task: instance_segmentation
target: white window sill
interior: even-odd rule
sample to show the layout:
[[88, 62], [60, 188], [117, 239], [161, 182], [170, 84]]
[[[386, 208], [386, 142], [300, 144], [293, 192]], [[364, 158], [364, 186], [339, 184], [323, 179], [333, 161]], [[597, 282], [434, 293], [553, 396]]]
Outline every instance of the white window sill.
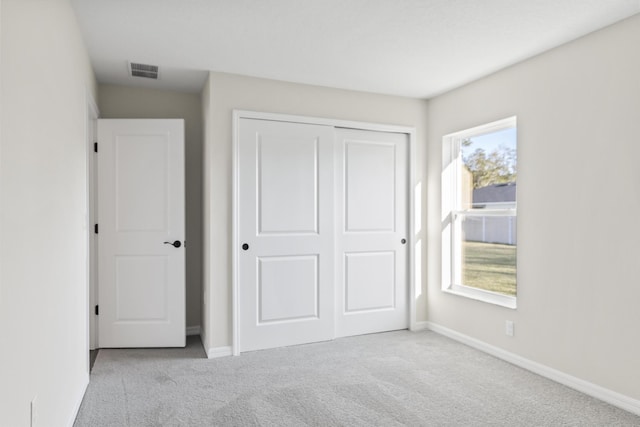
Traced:
[[461, 285], [452, 285], [448, 288], [442, 288], [443, 292], [468, 298], [483, 302], [500, 306], [512, 309], [517, 309], [517, 302], [516, 297], [509, 296], [493, 292], [483, 290]]

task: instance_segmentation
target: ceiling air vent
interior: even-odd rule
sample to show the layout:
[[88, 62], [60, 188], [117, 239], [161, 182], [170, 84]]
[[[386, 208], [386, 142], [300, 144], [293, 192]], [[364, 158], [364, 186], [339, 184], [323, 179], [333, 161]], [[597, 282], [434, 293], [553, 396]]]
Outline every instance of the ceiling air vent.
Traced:
[[154, 79], [158, 79], [159, 67], [154, 65], [143, 64], [137, 63], [130, 63], [130, 72], [132, 76], [139, 77]]

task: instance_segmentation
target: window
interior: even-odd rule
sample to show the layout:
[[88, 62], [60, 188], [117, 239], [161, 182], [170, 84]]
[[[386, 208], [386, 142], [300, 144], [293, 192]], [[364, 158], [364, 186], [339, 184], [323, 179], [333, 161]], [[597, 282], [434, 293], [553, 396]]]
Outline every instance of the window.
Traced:
[[445, 136], [443, 140], [442, 212], [443, 230], [443, 290], [476, 299], [512, 308], [516, 308], [516, 257], [517, 237], [516, 233], [517, 203], [516, 197], [517, 179], [517, 145], [516, 118], [512, 117]]

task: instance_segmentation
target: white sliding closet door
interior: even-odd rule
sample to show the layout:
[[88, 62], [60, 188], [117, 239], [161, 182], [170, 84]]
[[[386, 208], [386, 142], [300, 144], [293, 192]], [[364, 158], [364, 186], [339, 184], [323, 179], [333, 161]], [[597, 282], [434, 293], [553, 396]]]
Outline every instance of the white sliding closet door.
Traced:
[[328, 340], [337, 337], [408, 328], [408, 220], [408, 134], [380, 132], [336, 128], [332, 126], [257, 119], [240, 118], [237, 141], [237, 240], [236, 266], [239, 350], [247, 351]]
[[336, 337], [403, 329], [408, 327], [408, 298], [407, 251], [408, 229], [407, 225], [408, 187], [408, 135], [403, 134], [367, 131], [348, 129], [336, 129], [337, 182], [336, 261], [336, 280], [337, 284], [336, 301]]
[[334, 338], [333, 227], [333, 151], [334, 131], [333, 127], [241, 118], [239, 127], [238, 170], [238, 293], [240, 340], [240, 352], [327, 340]]

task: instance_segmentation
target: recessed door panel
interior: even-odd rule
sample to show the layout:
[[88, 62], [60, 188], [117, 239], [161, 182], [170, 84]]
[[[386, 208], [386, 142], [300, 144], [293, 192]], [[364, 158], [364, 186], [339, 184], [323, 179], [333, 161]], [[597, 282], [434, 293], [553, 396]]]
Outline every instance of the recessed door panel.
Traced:
[[318, 139], [313, 137], [305, 138], [290, 138], [267, 134], [260, 134], [257, 147], [258, 151], [259, 227], [260, 234], [275, 233], [318, 233]]
[[357, 253], [345, 253], [345, 276], [344, 280], [345, 314], [374, 310], [395, 309], [396, 277], [395, 271], [396, 265], [394, 252], [389, 252]]
[[[116, 322], [138, 322], [165, 321], [169, 320], [168, 303], [168, 260], [166, 256], [117, 256], [116, 261], [116, 272], [115, 276], [116, 294]], [[144, 304], [139, 303], [144, 300]]]
[[259, 258], [258, 292], [259, 298], [259, 323], [295, 321], [314, 319], [318, 319], [318, 256], [290, 256], [288, 257], [265, 257]]
[[116, 226], [118, 231], [166, 231], [168, 219], [168, 197], [169, 171], [168, 166], [169, 134], [162, 135], [119, 135], [115, 142], [115, 154], [116, 199], [117, 222]]
[[344, 173], [345, 185], [344, 198], [346, 231], [350, 232], [367, 231], [394, 231], [395, 223], [394, 219], [396, 198], [395, 191], [396, 166], [395, 155], [396, 148], [394, 144], [357, 140], [349, 140], [344, 142], [344, 161], [345, 169]]

